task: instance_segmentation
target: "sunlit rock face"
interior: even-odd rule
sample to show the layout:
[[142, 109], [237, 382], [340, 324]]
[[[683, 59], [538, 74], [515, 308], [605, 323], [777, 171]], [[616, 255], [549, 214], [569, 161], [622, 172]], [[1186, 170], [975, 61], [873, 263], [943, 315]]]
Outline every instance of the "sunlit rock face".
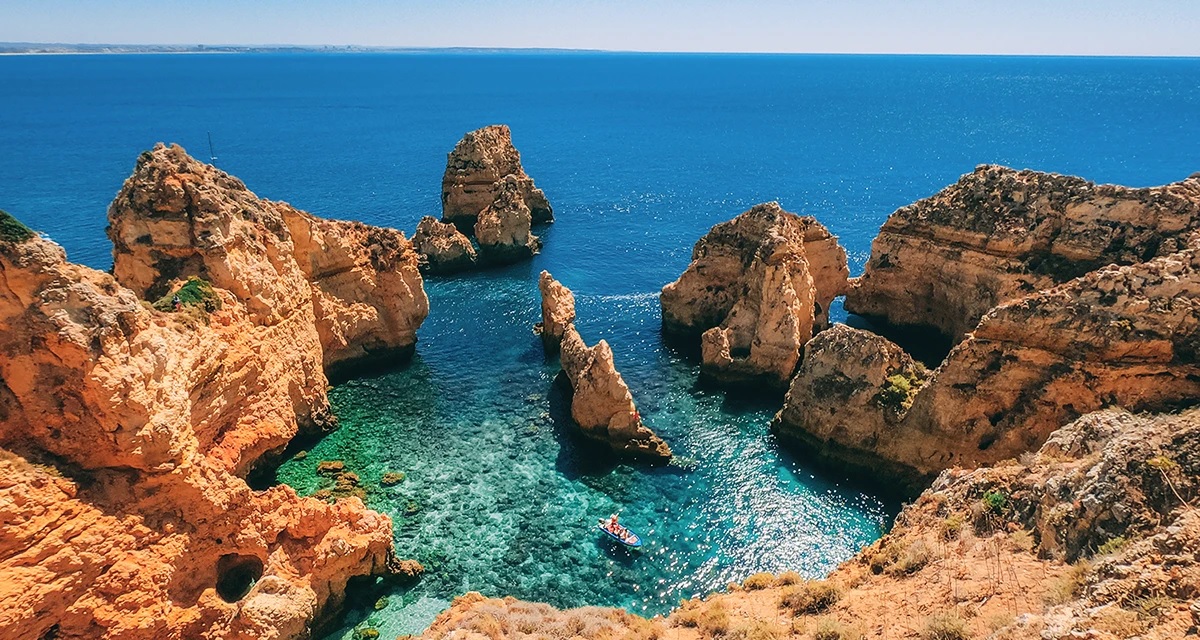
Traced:
[[833, 298], [846, 292], [848, 272], [846, 253], [829, 231], [812, 217], [802, 217], [785, 211], [775, 202], [755, 206], [730, 221], [717, 225], [696, 243], [691, 263], [679, 279], [665, 286], [660, 295], [665, 333], [683, 336], [701, 336], [702, 372], [720, 381], [735, 383], [758, 383], [785, 388], [797, 366], [802, 346], [818, 331], [828, 326], [828, 310]]

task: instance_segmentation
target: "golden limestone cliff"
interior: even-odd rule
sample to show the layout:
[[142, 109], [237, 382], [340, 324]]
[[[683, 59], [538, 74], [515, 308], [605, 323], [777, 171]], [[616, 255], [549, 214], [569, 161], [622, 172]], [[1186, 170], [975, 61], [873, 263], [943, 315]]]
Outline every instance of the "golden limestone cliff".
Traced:
[[583, 435], [606, 445], [615, 453], [655, 461], [667, 461], [673, 456], [669, 446], [642, 421], [628, 386], [615, 367], [612, 350], [604, 339], [589, 348], [574, 326], [575, 314], [573, 293], [544, 270], [540, 275], [539, 286], [542, 298], [542, 322], [537, 326], [548, 354], [559, 353], [563, 374], [571, 388], [571, 415]]
[[691, 263], [679, 279], [665, 286], [660, 295], [665, 333], [700, 337], [703, 373], [720, 381], [739, 383], [765, 383], [771, 386], [785, 387], [795, 371], [803, 345], [818, 331], [827, 326], [829, 305], [835, 297], [846, 292], [848, 271], [845, 251], [827, 229], [813, 218], [794, 215], [773, 202], [756, 206], [730, 221], [717, 225], [696, 243]]
[[972, 330], [986, 312], [1003, 302], [1041, 291], [1111, 264], [1131, 265], [1183, 250], [1190, 233], [1200, 225], [1200, 176], [1160, 187], [1138, 189], [1112, 185], [1097, 185], [1077, 177], [985, 165], [933, 196], [893, 212], [876, 237], [864, 274], [854, 281], [844, 304], [849, 312], [882, 319], [893, 324], [935, 328], [956, 341]]
[[[541, 250], [541, 240], [531, 232], [532, 225], [553, 222], [552, 209], [543, 191], [537, 188], [522, 166], [519, 153], [513, 145], [510, 128], [505, 125], [491, 125], [465, 134], [448, 156], [442, 183], [442, 222], [453, 224], [457, 229], [453, 230], [423, 222], [423, 227], [418, 229], [413, 241], [424, 257], [423, 266], [427, 273], [447, 273], [471, 267], [478, 263], [505, 264], [528, 258]], [[466, 234], [472, 235], [479, 246], [477, 258], [469, 238]]]
[[144, 153], [109, 211], [116, 277], [68, 262], [60, 246], [27, 232], [0, 236], [0, 511], [0, 638], [298, 637], [343, 601], [345, 583], [354, 576], [394, 572], [390, 518], [367, 510], [357, 497], [328, 504], [299, 496], [286, 486], [253, 492], [241, 478], [256, 462], [281, 449], [300, 431], [334, 426], [326, 395], [326, 370], [410, 349], [428, 308], [411, 248], [399, 232], [321, 219], [253, 196], [240, 182], [171, 146]]
[[[1010, 299], [986, 312], [978, 323], [933, 372], [918, 371], [900, 358], [878, 363], [879, 354], [900, 349], [877, 335], [847, 328], [811, 342], [774, 427], [783, 436], [799, 440], [818, 454], [865, 469], [889, 466], [888, 475], [904, 475], [918, 486], [946, 467], [987, 465], [1038, 447], [1059, 424], [1112, 404], [1134, 410], [1162, 411], [1196, 402], [1200, 397], [1200, 240], [1195, 222], [1167, 242], [1155, 237], [1150, 244], [1161, 254], [1168, 244], [1176, 250], [1132, 265], [1102, 267], [1050, 288]], [[938, 268], [909, 273], [905, 291], [932, 290], [948, 269]], [[1146, 254], [1149, 249], [1128, 245], [1128, 252]], [[918, 251], [906, 245], [892, 250], [909, 253]], [[1174, 209], [1186, 208], [1172, 199]], [[1200, 202], [1200, 192], [1188, 196]]]

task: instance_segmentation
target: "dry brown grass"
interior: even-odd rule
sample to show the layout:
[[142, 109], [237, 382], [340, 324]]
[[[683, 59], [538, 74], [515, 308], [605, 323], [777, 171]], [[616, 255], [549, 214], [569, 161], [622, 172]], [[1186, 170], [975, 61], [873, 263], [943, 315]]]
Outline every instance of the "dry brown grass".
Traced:
[[784, 586], [798, 584], [804, 580], [801, 575], [794, 571], [788, 571], [780, 574], [779, 575], [775, 582], [775, 586]]
[[966, 623], [956, 613], [948, 612], [932, 616], [925, 621], [920, 636], [921, 640], [970, 640], [971, 636], [968, 631]]
[[750, 576], [744, 580], [742, 584], [743, 588], [749, 591], [760, 590], [765, 589], [774, 585], [776, 578], [772, 573], [761, 572]]
[[1064, 604], [1077, 598], [1082, 592], [1086, 577], [1091, 568], [1090, 562], [1082, 559], [1071, 565], [1069, 570], [1049, 584], [1044, 597], [1046, 604], [1053, 605]]
[[782, 591], [780, 602], [780, 607], [789, 611], [794, 615], [808, 615], [820, 613], [826, 610], [838, 601], [840, 594], [837, 588], [825, 581], [808, 581], [786, 587]]
[[1114, 605], [1100, 609], [1093, 615], [1092, 621], [1096, 629], [1110, 633], [1119, 638], [1131, 638], [1140, 635], [1146, 631], [1146, 624], [1137, 613]]
[[768, 620], [754, 620], [749, 622], [738, 624], [730, 628], [724, 637], [728, 640], [779, 640], [788, 636], [788, 630], [777, 622]]
[[831, 617], [822, 617], [817, 621], [811, 634], [812, 640], [862, 640], [863, 635], [858, 629], [846, 625]]

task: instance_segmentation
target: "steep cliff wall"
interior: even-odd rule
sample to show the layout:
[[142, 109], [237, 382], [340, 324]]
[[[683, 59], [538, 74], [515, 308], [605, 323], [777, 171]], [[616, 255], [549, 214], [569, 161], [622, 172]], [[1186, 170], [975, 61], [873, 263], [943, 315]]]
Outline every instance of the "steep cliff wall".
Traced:
[[761, 382], [785, 387], [795, 370], [802, 346], [818, 331], [828, 325], [828, 309], [833, 298], [846, 292], [848, 270], [845, 252], [828, 230], [813, 218], [796, 216], [774, 202], [758, 205], [730, 221], [716, 225], [695, 246], [691, 263], [679, 279], [663, 287], [661, 298], [664, 332], [701, 338], [703, 371], [716, 379], [729, 382]]
[[1097, 185], [1075, 177], [985, 165], [933, 196], [893, 212], [876, 237], [864, 275], [855, 280], [846, 298], [848, 312], [881, 318], [895, 324], [934, 327], [957, 341], [974, 328], [983, 315], [998, 304], [1060, 284], [1109, 264], [1130, 265], [1182, 250], [1191, 231], [1200, 226], [1200, 177], [1159, 187], [1137, 189], [1112, 185]]
[[351, 576], [391, 571], [391, 522], [352, 498], [331, 505], [298, 496], [286, 486], [255, 493], [239, 477], [269, 451], [280, 449], [302, 429], [331, 427], [324, 369], [387, 350], [409, 348], [427, 305], [412, 252], [400, 233], [351, 223], [332, 223], [253, 196], [239, 181], [187, 157], [181, 148], [161, 146], [143, 156], [110, 210], [116, 277], [67, 262], [61, 247], [35, 236], [0, 237], [0, 503], [0, 638], [298, 637], [323, 613], [336, 609]]
[[494, 201], [501, 182], [511, 175], [523, 204], [529, 209], [534, 223], [553, 222], [552, 209], [543, 192], [536, 188], [522, 166], [519, 153], [512, 143], [511, 131], [507, 125], [491, 125], [465, 134], [448, 156], [442, 184], [443, 221], [471, 227], [480, 213]]

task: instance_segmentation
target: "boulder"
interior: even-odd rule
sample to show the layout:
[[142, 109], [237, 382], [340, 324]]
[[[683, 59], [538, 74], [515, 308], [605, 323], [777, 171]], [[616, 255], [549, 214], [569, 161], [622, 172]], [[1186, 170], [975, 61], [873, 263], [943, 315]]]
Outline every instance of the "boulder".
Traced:
[[454, 225], [440, 222], [432, 216], [425, 216], [419, 222], [412, 240], [414, 249], [419, 254], [419, 267], [423, 274], [449, 274], [472, 268], [477, 264], [476, 251], [469, 238], [458, 231]]

